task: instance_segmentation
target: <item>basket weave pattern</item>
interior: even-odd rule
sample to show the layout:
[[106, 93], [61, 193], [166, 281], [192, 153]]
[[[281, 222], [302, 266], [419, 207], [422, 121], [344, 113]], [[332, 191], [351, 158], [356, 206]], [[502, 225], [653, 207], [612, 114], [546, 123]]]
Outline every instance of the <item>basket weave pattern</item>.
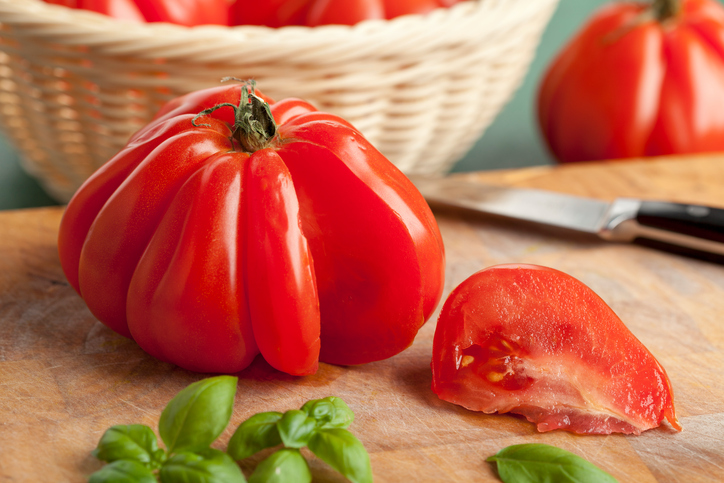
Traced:
[[190, 28], [166, 24], [131, 24], [86, 11], [69, 9], [33, 0], [0, 0], [0, 126], [20, 153], [25, 167], [58, 200], [67, 201], [83, 181], [124, 146], [130, 135], [147, 123], [164, 102], [181, 94], [216, 85], [225, 76], [256, 79], [260, 90], [272, 98], [303, 97], [321, 110], [338, 114], [352, 123], [397, 166], [408, 174], [443, 174], [469, 150], [521, 82], [557, 0], [472, 0], [425, 15], [409, 15], [386, 21], [368, 20], [355, 26], [289, 27], [282, 28], [205, 26]]

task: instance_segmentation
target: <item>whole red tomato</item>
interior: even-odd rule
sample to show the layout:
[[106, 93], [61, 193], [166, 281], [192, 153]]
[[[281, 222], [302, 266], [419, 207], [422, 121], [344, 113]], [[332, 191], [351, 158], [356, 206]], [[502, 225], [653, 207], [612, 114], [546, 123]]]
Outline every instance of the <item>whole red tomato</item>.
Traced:
[[444, 250], [438, 227], [426, 202], [408, 179], [345, 120], [317, 110], [298, 98], [272, 102], [245, 84], [198, 91], [173, 100], [114, 157], [85, 182], [71, 200], [61, 221], [58, 250], [65, 275], [96, 317], [113, 330], [132, 339], [153, 356], [194, 371], [234, 373], [245, 368], [258, 353], [279, 370], [298, 375], [315, 373], [318, 360], [339, 364], [359, 364], [391, 357], [408, 347], [441, 298], [444, 274]]
[[231, 10], [231, 25], [265, 25], [271, 27], [278, 27], [290, 25], [298, 25], [315, 26], [331, 24], [353, 25], [361, 21], [371, 19], [389, 19], [406, 14], [424, 14], [441, 7], [449, 7], [463, 0], [272, 0], [265, 2], [254, 0], [236, 0]]
[[231, 0], [44, 0], [49, 3], [98, 12], [115, 18], [143, 22], [165, 22], [188, 26], [211, 24], [228, 25], [229, 21], [229, 11]]
[[581, 282], [560, 271], [541, 266], [507, 263], [476, 272], [453, 290], [441, 310], [433, 340], [432, 389], [440, 398], [476, 411], [520, 414], [536, 424], [539, 431], [559, 429], [586, 434], [637, 433], [658, 426], [665, 417], [675, 429], [681, 429], [675, 415], [672, 389], [665, 371], [654, 357], [628, 329], [602, 299]]
[[541, 83], [538, 101], [538, 116], [542, 133], [555, 157], [561, 162], [569, 162], [717, 151], [724, 150], [724, 65], [724, 8], [715, 0], [657, 0], [650, 4], [627, 2], [610, 3], [599, 10], [553, 61]]

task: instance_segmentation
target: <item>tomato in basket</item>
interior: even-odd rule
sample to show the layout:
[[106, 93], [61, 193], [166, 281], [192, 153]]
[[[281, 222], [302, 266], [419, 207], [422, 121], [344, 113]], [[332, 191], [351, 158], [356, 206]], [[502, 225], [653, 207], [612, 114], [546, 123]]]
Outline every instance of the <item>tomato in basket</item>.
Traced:
[[262, 25], [273, 27], [296, 25], [316, 26], [330, 24], [353, 25], [361, 21], [371, 19], [390, 19], [407, 14], [425, 14], [437, 8], [451, 6], [463, 0], [272, 0], [265, 2], [254, 0], [236, 0], [232, 7], [230, 21], [232, 25]]
[[539, 432], [558, 429], [587, 434], [631, 433], [636, 434], [659, 425], [665, 417], [676, 430], [681, 429], [675, 415], [672, 387], [664, 369], [600, 297], [584, 284], [563, 272], [542, 266], [518, 264], [492, 266], [474, 274], [455, 288], [444, 304], [438, 320], [433, 342], [432, 389], [440, 398], [475, 411], [521, 414], [537, 425]]
[[428, 205], [412, 183], [350, 124], [299, 99], [268, 100], [249, 83], [200, 90], [170, 101], [151, 122], [132, 137], [125, 148], [90, 177], [73, 196], [61, 221], [58, 244], [61, 263], [67, 278], [95, 316], [114, 331], [131, 338], [153, 356], [193, 371], [228, 374], [244, 369], [258, 353], [279, 370], [295, 375], [314, 374], [320, 361], [338, 364], [360, 364], [391, 357], [408, 347], [441, 298], [444, 279], [444, 250], [440, 232]]
[[140, 22], [166, 22], [180, 25], [191, 26], [210, 24], [229, 25], [229, 10], [231, 0], [44, 0], [48, 3], [63, 5], [68, 7], [88, 10], [107, 15], [115, 18]]
[[724, 59], [724, 8], [717, 0], [656, 0], [648, 3], [625, 1], [612, 2], [599, 9], [552, 62], [542, 80], [538, 98], [538, 117], [542, 134], [556, 159], [561, 162], [618, 159], [724, 150]]

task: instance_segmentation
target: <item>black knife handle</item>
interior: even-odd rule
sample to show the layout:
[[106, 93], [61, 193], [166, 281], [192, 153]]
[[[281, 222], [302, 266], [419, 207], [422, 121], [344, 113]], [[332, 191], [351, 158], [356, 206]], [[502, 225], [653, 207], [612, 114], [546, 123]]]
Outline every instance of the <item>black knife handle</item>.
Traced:
[[[636, 222], [642, 227], [652, 228], [662, 233], [672, 233], [716, 243], [724, 243], [724, 210], [719, 208], [670, 202], [648, 201], [642, 201], [636, 216]], [[645, 246], [717, 263], [724, 263], [724, 250], [717, 253], [710, 249], [702, 250], [694, 243], [688, 247], [680, 241], [674, 242], [666, 241], [666, 236], [660, 237], [652, 237], [642, 233], [642, 236], [636, 237], [634, 242]]]
[[637, 222], [641, 225], [708, 240], [724, 243], [724, 210], [718, 208], [669, 202], [651, 201], [642, 201], [636, 217]]

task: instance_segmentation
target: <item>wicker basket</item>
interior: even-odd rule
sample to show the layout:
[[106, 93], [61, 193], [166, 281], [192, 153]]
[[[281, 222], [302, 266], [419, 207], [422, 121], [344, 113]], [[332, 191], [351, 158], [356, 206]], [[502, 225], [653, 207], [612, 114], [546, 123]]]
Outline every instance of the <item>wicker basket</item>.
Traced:
[[289, 27], [282, 28], [205, 26], [192, 28], [166, 24], [133, 24], [94, 13], [47, 4], [37, 0], [0, 0], [0, 122], [7, 137], [20, 153], [25, 168], [58, 201], [67, 201], [83, 181], [125, 144], [130, 135], [146, 123], [163, 103], [179, 94], [215, 85], [225, 76], [256, 79], [260, 90], [273, 98], [303, 97], [320, 109], [338, 114], [350, 121], [397, 166], [408, 174], [442, 174], [464, 156], [521, 82], [557, 0], [471, 0], [424, 15], [408, 15], [388, 21], [368, 20], [355, 26]]

